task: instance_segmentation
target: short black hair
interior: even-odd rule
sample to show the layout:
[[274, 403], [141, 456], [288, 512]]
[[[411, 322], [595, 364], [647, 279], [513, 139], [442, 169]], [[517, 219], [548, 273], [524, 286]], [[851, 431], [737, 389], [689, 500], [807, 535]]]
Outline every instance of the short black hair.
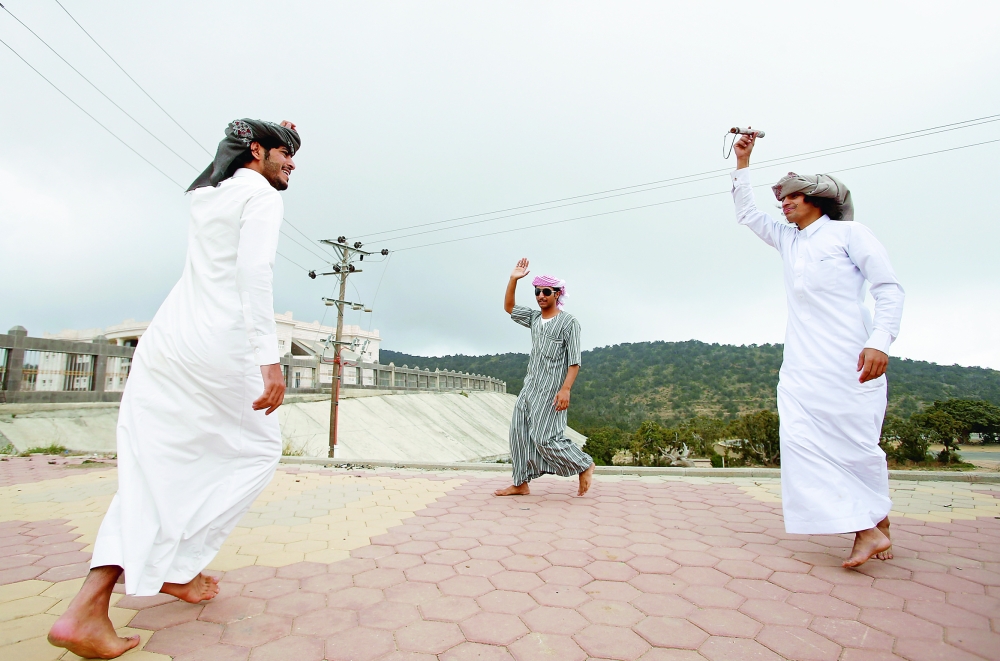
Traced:
[[822, 213], [826, 215], [832, 220], [841, 220], [842, 214], [839, 205], [834, 198], [804, 195], [805, 201], [818, 208]]

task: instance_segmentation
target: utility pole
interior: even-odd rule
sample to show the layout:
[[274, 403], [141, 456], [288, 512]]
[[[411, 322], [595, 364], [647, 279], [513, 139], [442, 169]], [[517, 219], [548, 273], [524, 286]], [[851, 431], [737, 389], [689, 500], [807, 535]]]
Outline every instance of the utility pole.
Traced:
[[[334, 363], [331, 396], [329, 449], [329, 458], [334, 458], [337, 441], [339, 410], [339, 400], [342, 372], [342, 359], [341, 352], [343, 345], [350, 344], [343, 341], [344, 306], [349, 305], [356, 310], [372, 311], [361, 303], [345, 301], [347, 279], [350, 274], [362, 271], [353, 265], [354, 258], [361, 260], [374, 253], [362, 250], [362, 242], [356, 242], [352, 245], [348, 245], [346, 237], [341, 236], [335, 241], [322, 239], [321, 242], [330, 246], [336, 251], [339, 259], [333, 266], [333, 271], [322, 275], [339, 275], [339, 297], [335, 299], [323, 298], [326, 305], [336, 305], [338, 309], [336, 331], [334, 341]], [[310, 278], [317, 277], [315, 271], [309, 271]], [[388, 250], [382, 250], [383, 255], [388, 254]]]

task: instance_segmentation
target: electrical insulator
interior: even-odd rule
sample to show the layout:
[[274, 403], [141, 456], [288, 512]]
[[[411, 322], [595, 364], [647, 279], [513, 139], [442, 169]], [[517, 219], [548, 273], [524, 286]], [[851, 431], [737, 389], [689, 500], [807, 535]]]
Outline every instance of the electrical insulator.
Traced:
[[348, 266], [349, 272], [353, 273], [356, 270], [354, 265], [352, 264], [351, 264]]
[[354, 243], [354, 247], [355, 249], [359, 249], [362, 247], [363, 243], [359, 241]]
[[341, 269], [342, 268], [338, 265], [333, 265], [333, 269], [335, 273], [340, 273]]
[[345, 236], [339, 236], [337, 240], [339, 242], [337, 243], [345, 244], [347, 240]]
[[363, 253], [362, 255], [359, 256], [359, 261], [363, 261], [364, 257]]
[[381, 255], [386, 256], [389, 254], [389, 250], [387, 249], [382, 249], [380, 252]]
[[311, 270], [308, 272], [308, 276], [312, 279], [316, 279], [317, 275], [315, 271], [316, 270]]

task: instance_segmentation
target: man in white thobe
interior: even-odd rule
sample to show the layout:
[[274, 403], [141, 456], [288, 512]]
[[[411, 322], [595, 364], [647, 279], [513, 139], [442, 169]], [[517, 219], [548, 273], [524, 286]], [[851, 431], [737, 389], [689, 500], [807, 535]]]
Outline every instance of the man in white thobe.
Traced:
[[280, 190], [286, 189], [300, 140], [293, 124], [243, 119], [231, 123], [212, 163], [192, 185], [187, 257], [184, 271], [139, 342], [121, 404], [117, 430], [119, 488], [99, 529], [89, 574], [77, 597], [50, 630], [49, 641], [86, 658], [115, 658], [136, 645], [139, 637], [119, 638], [108, 616], [109, 599], [116, 580], [124, 573], [126, 594], [145, 596], [163, 592], [195, 604], [218, 594], [217, 580], [203, 573], [231, 531], [272, 477], [281, 454], [281, 439], [277, 416], [270, 416], [283, 401], [284, 385], [279, 360], [272, 296], [273, 266], [283, 212]]
[[[848, 189], [830, 175], [802, 176], [791, 173], [772, 187], [788, 223], [781, 222], [756, 208], [748, 167], [756, 135], [746, 135], [734, 145], [739, 161], [731, 180], [737, 220], [782, 254], [788, 311], [784, 353], [777, 394], [779, 416], [783, 515], [787, 532], [801, 534], [855, 533], [854, 547], [844, 567], [858, 566], [872, 557], [891, 558], [888, 514], [891, 508], [885, 456], [878, 443], [886, 406], [888, 351], [899, 331], [904, 295], [885, 250], [868, 227], [853, 221], [853, 206]], [[864, 304], [866, 280], [875, 302], [874, 320]]]

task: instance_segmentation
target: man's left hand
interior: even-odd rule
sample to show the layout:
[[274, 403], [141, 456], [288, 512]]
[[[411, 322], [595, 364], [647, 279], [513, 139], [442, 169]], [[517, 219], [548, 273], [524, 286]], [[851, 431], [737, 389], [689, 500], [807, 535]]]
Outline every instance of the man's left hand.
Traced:
[[567, 410], [570, 402], [570, 390], [567, 388], [563, 388], [555, 395], [554, 402], [555, 410], [560, 411]]
[[882, 376], [886, 371], [888, 364], [889, 358], [887, 354], [876, 349], [870, 348], [864, 348], [859, 357], [857, 371], [861, 372], [859, 382], [864, 383]]

